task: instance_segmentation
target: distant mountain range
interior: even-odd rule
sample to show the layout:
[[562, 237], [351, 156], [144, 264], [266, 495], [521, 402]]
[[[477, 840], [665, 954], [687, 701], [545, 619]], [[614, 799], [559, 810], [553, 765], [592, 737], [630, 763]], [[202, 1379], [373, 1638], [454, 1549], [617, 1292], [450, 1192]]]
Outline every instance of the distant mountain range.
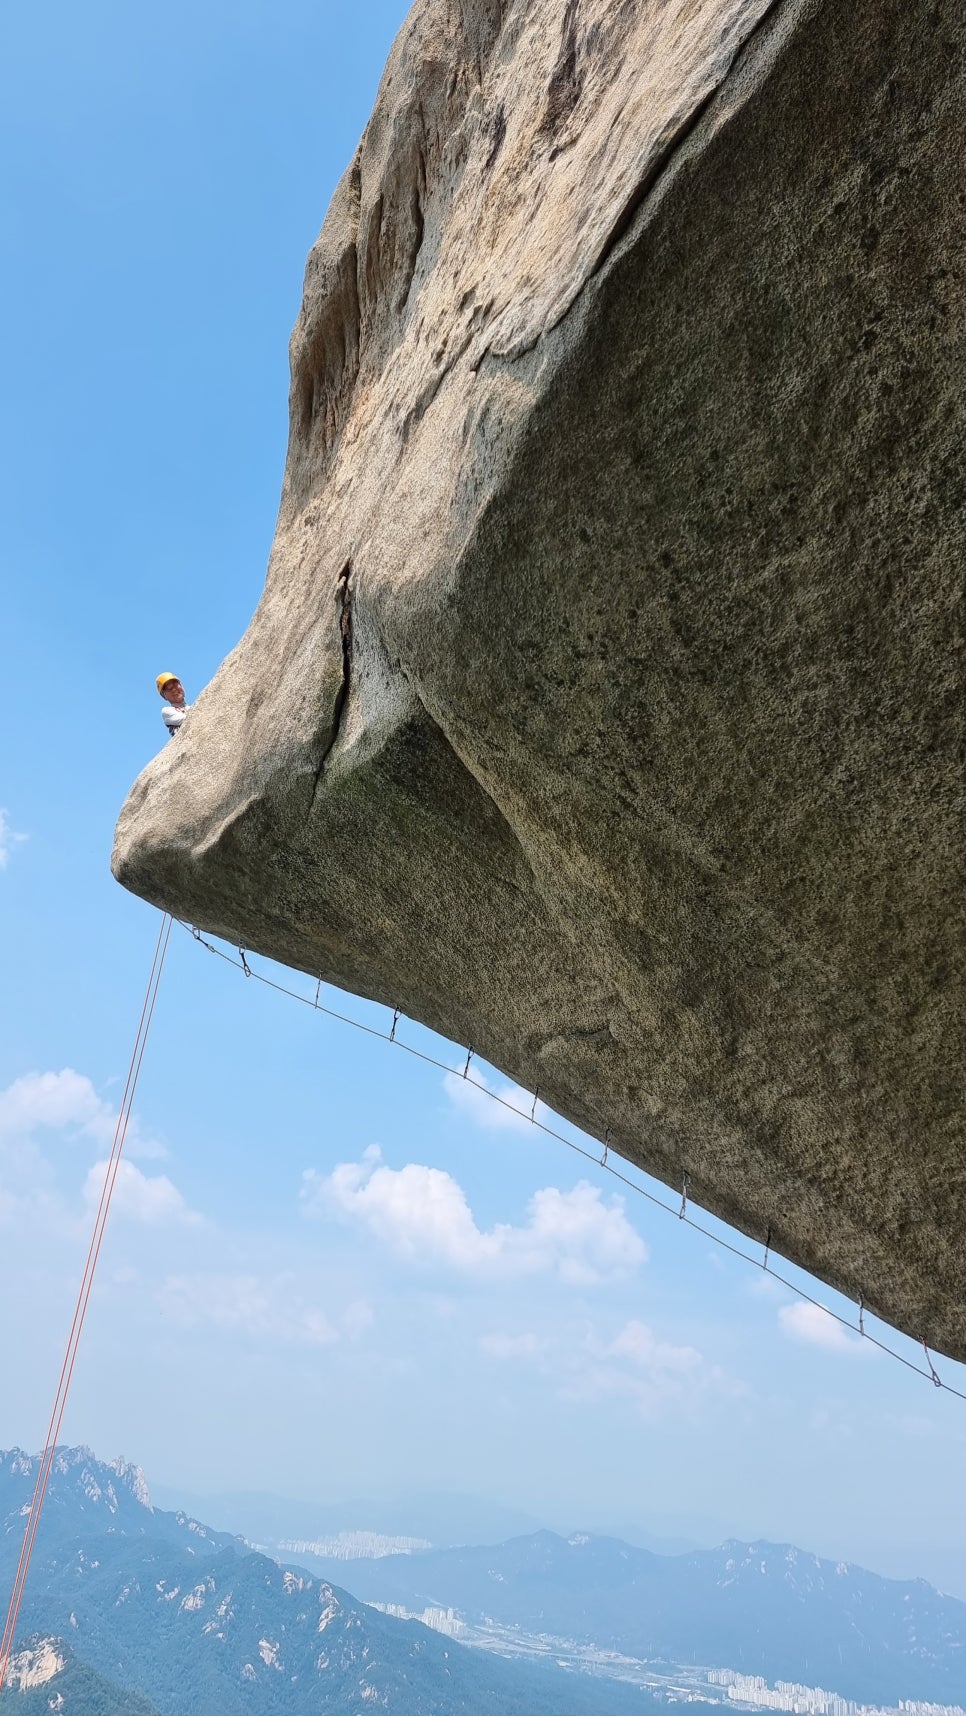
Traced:
[[[402, 1621], [367, 1608], [338, 1587], [299, 1570], [289, 1569], [186, 1516], [152, 1509], [143, 1477], [134, 1466], [100, 1463], [85, 1448], [58, 1451], [24, 1603], [21, 1633], [68, 1638], [77, 1657], [103, 1677], [138, 1690], [164, 1716], [341, 1716], [377, 1705], [401, 1716], [635, 1716], [649, 1709], [648, 1699], [631, 1687], [585, 1679], [551, 1667], [506, 1662], [455, 1643], [415, 1622]], [[0, 1589], [12, 1582], [38, 1462], [16, 1450], [0, 1457]]]
[[[181, 1490], [151, 1483], [152, 1498], [163, 1507], [190, 1511], [229, 1532], [242, 1532], [249, 1541], [285, 1556], [291, 1543], [339, 1539], [352, 1534], [371, 1533], [373, 1538], [417, 1539], [434, 1548], [498, 1542], [534, 1533], [549, 1522], [515, 1507], [466, 1493], [413, 1489], [403, 1493], [382, 1493], [324, 1504], [258, 1491], [228, 1491], [206, 1496], [190, 1496]], [[634, 1544], [664, 1555], [682, 1554], [716, 1540], [722, 1534], [710, 1529], [687, 1535], [626, 1520], [621, 1534]], [[592, 1527], [599, 1536], [611, 1533], [610, 1522]]]
[[[152, 1484], [152, 1496], [164, 1507], [186, 1508], [228, 1530], [243, 1532], [248, 1540], [273, 1547], [290, 1540], [312, 1541], [365, 1531], [384, 1537], [413, 1538], [427, 1541], [435, 1547], [501, 1541], [535, 1531], [546, 1522], [516, 1508], [464, 1494], [445, 1492], [431, 1494], [415, 1489], [404, 1495], [364, 1496], [328, 1504], [300, 1501], [260, 1491], [225, 1492], [212, 1497], [190, 1497], [169, 1488]], [[665, 1547], [650, 1542], [647, 1547]]]
[[493, 1547], [423, 1551], [376, 1560], [338, 1561], [339, 1579], [364, 1600], [392, 1604], [417, 1613], [432, 1607], [452, 1608], [473, 1624], [488, 1619], [532, 1633], [549, 1633], [648, 1660], [733, 1668], [747, 1673], [825, 1686], [859, 1701], [894, 1704], [901, 1698], [959, 1704], [966, 1698], [966, 1603], [943, 1596], [924, 1581], [894, 1582], [849, 1564], [828, 1562], [786, 1544], [728, 1542], [717, 1549], [668, 1558], [615, 1540], [579, 1533], [567, 1539], [545, 1530]]
[[[184, 1513], [152, 1508], [142, 1473], [121, 1460], [105, 1465], [85, 1449], [58, 1450], [23, 1613], [23, 1632], [67, 1638], [79, 1659], [118, 1685], [133, 1687], [165, 1716], [289, 1716], [361, 1709], [382, 1700], [398, 1716], [585, 1716], [619, 1716], [656, 1710], [655, 1699], [631, 1686], [495, 1656], [365, 1605], [377, 1602], [411, 1612], [453, 1609], [474, 1627], [490, 1622], [523, 1635], [547, 1635], [658, 1665], [697, 1665], [828, 1687], [860, 1702], [894, 1706], [900, 1699], [966, 1704], [966, 1604], [942, 1595], [924, 1581], [895, 1582], [848, 1564], [825, 1561], [788, 1545], [730, 1542], [715, 1550], [668, 1556], [582, 1532], [566, 1538], [542, 1530], [492, 1547], [417, 1551], [407, 1554], [289, 1568]], [[0, 1456], [0, 1592], [12, 1581], [38, 1462], [16, 1450]]]

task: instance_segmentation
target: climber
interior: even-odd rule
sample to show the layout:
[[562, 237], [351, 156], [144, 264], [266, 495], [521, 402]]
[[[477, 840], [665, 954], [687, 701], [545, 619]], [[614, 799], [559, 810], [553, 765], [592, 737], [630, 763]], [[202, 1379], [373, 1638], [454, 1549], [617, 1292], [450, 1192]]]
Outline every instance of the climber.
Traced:
[[184, 689], [178, 677], [171, 673], [163, 673], [157, 676], [156, 684], [160, 694], [168, 706], [162, 709], [162, 718], [169, 732], [169, 737], [174, 736], [180, 727], [190, 706], [186, 703]]

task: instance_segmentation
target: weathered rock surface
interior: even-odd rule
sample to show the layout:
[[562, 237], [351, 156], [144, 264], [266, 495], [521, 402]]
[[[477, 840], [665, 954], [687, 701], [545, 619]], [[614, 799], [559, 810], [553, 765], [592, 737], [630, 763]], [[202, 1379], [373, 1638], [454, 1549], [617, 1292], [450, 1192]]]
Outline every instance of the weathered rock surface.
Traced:
[[392, 52], [372, 119], [311, 255], [292, 350], [291, 442], [266, 590], [249, 631], [131, 794], [119, 822], [114, 871], [129, 888], [217, 933], [413, 1015], [477, 1051], [616, 1148], [737, 1225], [939, 1349], [966, 1359], [966, 1148], [963, 1124], [963, 304], [964, 12], [940, 0], [418, 0]]

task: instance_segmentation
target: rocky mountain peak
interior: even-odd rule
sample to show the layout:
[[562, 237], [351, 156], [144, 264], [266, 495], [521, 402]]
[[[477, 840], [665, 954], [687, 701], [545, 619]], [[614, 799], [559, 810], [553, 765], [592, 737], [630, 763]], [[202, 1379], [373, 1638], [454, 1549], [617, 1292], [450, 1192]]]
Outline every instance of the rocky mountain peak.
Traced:
[[136, 1464], [128, 1461], [121, 1455], [108, 1463], [109, 1469], [114, 1472], [122, 1484], [128, 1488], [136, 1501], [142, 1506], [153, 1511], [148, 1484], [143, 1470]]
[[8, 1674], [9, 1684], [24, 1692], [32, 1688], [45, 1685], [64, 1669], [66, 1659], [60, 1641], [54, 1638], [36, 1639], [11, 1658]]

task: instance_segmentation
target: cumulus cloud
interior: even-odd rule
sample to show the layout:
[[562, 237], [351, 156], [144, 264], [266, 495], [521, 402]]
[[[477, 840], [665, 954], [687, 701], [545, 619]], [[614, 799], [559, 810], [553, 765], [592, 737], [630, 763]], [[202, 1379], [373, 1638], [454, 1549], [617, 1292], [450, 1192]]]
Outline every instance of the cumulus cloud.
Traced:
[[163, 1312], [183, 1328], [213, 1327], [289, 1346], [322, 1347], [333, 1345], [343, 1337], [356, 1338], [373, 1322], [371, 1307], [359, 1300], [350, 1305], [336, 1323], [319, 1306], [308, 1303], [298, 1290], [293, 1275], [285, 1273], [266, 1278], [248, 1274], [200, 1273], [170, 1276], [164, 1283], [158, 1298]]
[[[147, 1225], [158, 1225], [171, 1222], [187, 1225], [198, 1225], [202, 1218], [190, 1209], [182, 1195], [166, 1175], [147, 1176], [132, 1163], [122, 1160], [119, 1165], [112, 1198], [111, 1213]], [[95, 1163], [88, 1173], [84, 1189], [85, 1202], [93, 1210], [99, 1204], [108, 1164], [106, 1160]]]
[[0, 807], [0, 869], [5, 869], [15, 847], [27, 839], [26, 834], [15, 832], [10, 823], [8, 812]]
[[709, 1364], [696, 1348], [660, 1340], [648, 1324], [633, 1318], [613, 1338], [603, 1339], [592, 1329], [565, 1354], [561, 1367], [559, 1392], [564, 1400], [580, 1403], [595, 1402], [608, 1397], [626, 1400], [645, 1420], [653, 1420], [669, 1407], [686, 1409], [702, 1402], [709, 1391], [735, 1392], [718, 1367]]
[[604, 1331], [592, 1321], [570, 1322], [519, 1333], [491, 1332], [478, 1337], [478, 1349], [494, 1360], [521, 1365], [536, 1373], [558, 1400], [569, 1407], [598, 1409], [603, 1401], [616, 1409], [622, 1406], [648, 1423], [669, 1415], [696, 1417], [707, 1411], [708, 1400], [717, 1395], [737, 1397], [745, 1391], [693, 1346], [662, 1339], [648, 1323], [633, 1317], [614, 1330]]
[[88, 1080], [68, 1069], [60, 1073], [30, 1074], [18, 1079], [0, 1092], [0, 1225], [11, 1226], [29, 1219], [32, 1225], [62, 1230], [71, 1218], [63, 1198], [58, 1193], [55, 1169], [40, 1148], [35, 1134], [45, 1129], [96, 1138], [100, 1109], [99, 1100]]
[[602, 1401], [623, 1404], [644, 1421], [652, 1422], [671, 1413], [679, 1416], [704, 1412], [709, 1397], [716, 1394], [737, 1395], [742, 1391], [694, 1347], [663, 1340], [644, 1321], [631, 1318], [614, 1334], [604, 1335], [590, 1322], [547, 1329], [539, 1333], [487, 1333], [478, 1338], [478, 1348], [491, 1359], [528, 1366], [537, 1373], [560, 1401], [570, 1406], [598, 1408]]
[[310, 1170], [303, 1176], [302, 1201], [307, 1213], [319, 1216], [335, 1214], [358, 1221], [400, 1256], [415, 1261], [440, 1263], [462, 1271], [513, 1275], [554, 1274], [571, 1285], [589, 1285], [634, 1271], [647, 1257], [646, 1247], [626, 1217], [622, 1197], [603, 1198], [599, 1190], [582, 1180], [569, 1193], [554, 1187], [541, 1188], [530, 1200], [525, 1225], [498, 1224], [486, 1231], [478, 1226], [461, 1185], [446, 1171], [412, 1163], [397, 1170], [384, 1165], [378, 1147], [372, 1146], [358, 1163], [342, 1163], [327, 1177]]
[[108, 1105], [99, 1098], [90, 1080], [68, 1067], [59, 1072], [29, 1073], [15, 1080], [0, 1093], [0, 1134], [30, 1133], [43, 1128], [63, 1129], [70, 1128], [100, 1137], [110, 1112]]
[[704, 1364], [701, 1353], [693, 1347], [686, 1345], [681, 1346], [659, 1341], [650, 1326], [633, 1318], [603, 1350], [604, 1356], [626, 1360], [636, 1368], [654, 1374], [684, 1374], [697, 1372]]
[[[476, 1125], [485, 1130], [521, 1130], [530, 1127], [534, 1096], [515, 1084], [490, 1081], [476, 1068], [466, 1080], [456, 1071], [448, 1073], [443, 1082], [446, 1094], [455, 1107]], [[544, 1120], [548, 1112], [544, 1104], [537, 1101], [534, 1118]]]
[[[32, 1073], [21, 1076], [0, 1092], [0, 1138], [18, 1136], [27, 1137], [42, 1129], [68, 1132], [92, 1140], [99, 1145], [112, 1145], [118, 1116], [110, 1104], [99, 1096], [89, 1078], [69, 1067], [56, 1072]], [[161, 1157], [167, 1154], [162, 1145], [144, 1136], [135, 1118], [129, 1124], [126, 1142], [127, 1154], [141, 1159]]]
[[822, 1306], [802, 1301], [780, 1307], [778, 1314], [779, 1324], [783, 1332], [794, 1339], [829, 1350], [841, 1352], [858, 1352], [861, 1348], [861, 1340], [850, 1336], [842, 1325]]

